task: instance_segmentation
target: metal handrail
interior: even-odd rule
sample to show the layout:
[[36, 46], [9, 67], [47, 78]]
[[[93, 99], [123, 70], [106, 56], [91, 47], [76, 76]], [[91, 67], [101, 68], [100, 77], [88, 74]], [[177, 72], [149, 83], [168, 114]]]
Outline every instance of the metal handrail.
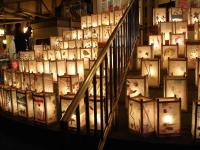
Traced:
[[71, 116], [76, 110], [81, 100], [84, 96], [86, 91], [89, 86], [91, 81], [92, 81], [93, 77], [96, 73], [97, 70], [102, 62], [103, 62], [104, 58], [108, 52], [109, 50], [109, 48], [112, 43], [112, 42], [117, 34], [119, 28], [125, 20], [129, 11], [131, 8], [135, 0], [132, 0], [129, 5], [122, 17], [115, 28], [105, 45], [105, 46], [102, 50], [98, 57], [93, 66], [90, 70], [80, 89], [78, 91], [73, 100], [66, 111], [65, 112], [63, 116], [60, 120], [63, 121], [68, 121], [71, 117]]

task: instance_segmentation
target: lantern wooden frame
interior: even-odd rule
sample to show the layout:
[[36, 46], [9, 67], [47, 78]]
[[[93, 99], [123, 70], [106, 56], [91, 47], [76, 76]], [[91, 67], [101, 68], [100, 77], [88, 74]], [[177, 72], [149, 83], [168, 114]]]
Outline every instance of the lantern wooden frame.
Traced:
[[166, 8], [153, 8], [153, 25], [158, 25], [159, 22], [166, 22]]
[[187, 58], [168, 58], [168, 68], [167, 72], [168, 70], [168, 75], [171, 76], [187, 76], [188, 74], [188, 67]]
[[130, 98], [129, 101], [128, 109], [129, 119], [128, 118], [129, 129], [134, 132], [138, 133], [143, 136], [145, 135], [152, 134], [155, 132], [155, 100], [147, 97], [141, 96], [135, 96], [137, 97]]
[[181, 98], [181, 110], [183, 111], [187, 111], [188, 109], [188, 101], [187, 84], [187, 77], [182, 77], [178, 76], [180, 77], [172, 76], [166, 76], [164, 79], [164, 97], [172, 97], [176, 96], [177, 98]]
[[[156, 132], [158, 136], [180, 136], [181, 132], [181, 101], [180, 97], [179, 99], [175, 97], [165, 97], [163, 98], [158, 98], [157, 100], [156, 107], [157, 105], [156, 112], [157, 117], [156, 115], [157, 120], [156, 125]], [[173, 118], [175, 117], [176, 119]], [[177, 108], [177, 112], [176, 110]]]
[[[35, 122], [45, 124], [47, 125], [53, 123], [55, 123], [57, 120], [57, 103], [56, 99], [55, 94], [51, 93], [43, 93], [37, 94], [39, 93], [33, 93], [33, 100], [34, 116], [34, 121], [37, 121]], [[40, 107], [44, 107], [40, 109], [39, 107], [37, 110], [37, 106]], [[53, 110], [53, 111], [51, 110], [52, 108]], [[44, 104], [41, 104], [42, 103]]]
[[[143, 76], [148, 75], [148, 83], [150, 87], [159, 87], [160, 83], [160, 60], [158, 58], [150, 59], [143, 59], [142, 57], [141, 62], [141, 75]], [[152, 74], [151, 66], [152, 67], [156, 70], [153, 71], [154, 76], [150, 75]], [[150, 64], [146, 64], [146, 63], [150, 63]], [[154, 63], [154, 68], [153, 66]], [[144, 66], [143, 64], [144, 62]], [[146, 66], [148, 65], [148, 67]], [[144, 70], [145, 69], [147, 70]]]
[[174, 7], [170, 8], [169, 8], [168, 12], [169, 10], [169, 21], [177, 22], [182, 21], [183, 21], [183, 9], [181, 7], [177, 7], [173, 8]]
[[160, 35], [149, 35], [149, 45], [153, 45], [153, 57], [157, 56], [161, 56], [161, 51], [163, 39], [162, 38], [162, 34], [158, 34]]

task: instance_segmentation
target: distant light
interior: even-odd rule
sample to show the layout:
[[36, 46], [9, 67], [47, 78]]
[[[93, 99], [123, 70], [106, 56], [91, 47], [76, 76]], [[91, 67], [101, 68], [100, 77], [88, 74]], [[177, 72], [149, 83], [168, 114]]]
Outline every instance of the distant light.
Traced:
[[24, 34], [25, 33], [28, 31], [28, 27], [24, 27], [23, 30]]
[[3, 41], [3, 44], [7, 44], [7, 40], [5, 38]]
[[4, 29], [0, 29], [0, 36], [4, 36], [5, 32], [5, 30]]

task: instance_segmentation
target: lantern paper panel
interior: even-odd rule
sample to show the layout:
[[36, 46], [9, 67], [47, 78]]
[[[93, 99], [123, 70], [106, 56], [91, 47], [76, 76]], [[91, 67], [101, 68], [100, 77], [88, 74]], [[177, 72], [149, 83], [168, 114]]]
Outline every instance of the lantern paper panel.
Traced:
[[90, 15], [88, 15], [87, 18], [87, 28], [93, 27], [92, 26], [92, 19]]
[[185, 77], [171, 77], [169, 76], [164, 79], [164, 96], [167, 97], [172, 97], [176, 96], [177, 98], [181, 98], [181, 110], [186, 111], [187, 111], [188, 107], [187, 92], [187, 78]]
[[178, 58], [178, 45], [163, 45], [162, 48], [162, 58], [163, 64], [162, 64], [164, 69], [167, 69], [168, 65], [168, 58]]
[[23, 73], [21, 72], [16, 72], [15, 75], [16, 82], [16, 86], [14, 86], [18, 89], [21, 89], [22, 87], [23, 77]]
[[64, 30], [63, 33], [63, 40], [66, 41], [71, 40], [71, 30]]
[[13, 81], [12, 70], [4, 70], [4, 85], [11, 86], [13, 85]]
[[55, 54], [55, 50], [48, 50], [47, 52], [48, 56], [48, 60], [55, 60], [56, 59]]
[[114, 10], [114, 15], [115, 25], [117, 25], [123, 15], [123, 14], [122, 10], [116, 10], [115, 12]]
[[78, 58], [77, 49], [68, 49], [68, 56], [67, 60], [73, 60]]
[[57, 60], [61, 60], [61, 51], [59, 50], [55, 50], [55, 59]]
[[195, 45], [191, 44], [186, 44], [186, 49], [188, 61], [188, 68], [191, 69], [195, 69], [196, 59], [198, 57], [200, 57], [200, 44]]
[[61, 50], [61, 56], [62, 60], [64, 60], [68, 59], [68, 50], [63, 50], [65, 49]]
[[152, 50], [152, 46], [148, 45], [150, 46], [137, 46], [137, 63], [136, 68], [139, 69], [141, 68], [141, 58], [153, 58], [152, 55], [153, 57]]
[[36, 48], [36, 50], [34, 45], [34, 54], [35, 52], [34, 56], [35, 54], [35, 59], [38, 60], [43, 60], [43, 45], [38, 45], [36, 46], [41, 46], [41, 48]]
[[114, 25], [115, 24], [114, 20], [115, 22], [114, 17], [114, 11], [110, 11], [109, 14], [109, 25]]
[[187, 76], [187, 58], [169, 58], [168, 61], [168, 75], [173, 76]]
[[77, 39], [79, 40], [83, 39], [83, 30], [79, 29], [81, 30], [77, 30]]
[[34, 110], [34, 120], [40, 122], [45, 122], [45, 109], [44, 111], [45, 107], [45, 102], [43, 101], [45, 101], [43, 97], [37, 97], [33, 96]]
[[66, 61], [67, 69], [67, 75], [76, 75], [77, 73], [76, 65], [76, 61], [74, 60], [68, 60]]
[[[67, 95], [65, 96], [61, 96], [60, 100], [61, 102], [61, 106], [62, 116], [63, 116], [65, 111], [67, 110], [73, 99], [75, 95]], [[85, 110], [84, 99], [82, 99], [79, 105], [80, 119], [80, 126], [82, 129], [85, 125]], [[73, 113], [71, 118], [70, 119], [68, 123], [68, 127], [73, 128], [77, 128], [77, 118], [76, 113], [77, 112]]]
[[81, 16], [81, 29], [87, 28], [87, 16]]
[[102, 19], [101, 14], [97, 14], [98, 22], [98, 26], [101, 26], [102, 24]]
[[37, 73], [37, 65], [36, 60], [29, 60], [29, 73]]
[[63, 49], [68, 49], [69, 47], [68, 41], [64, 41], [63, 44]]
[[147, 75], [148, 77], [148, 82], [149, 86], [154, 87], [158, 87], [160, 84], [160, 60], [158, 59], [142, 59], [141, 62], [141, 75], [143, 76]]
[[58, 76], [63, 76], [66, 72], [66, 61], [64, 60], [58, 60], [56, 61], [57, 65], [57, 72]]
[[83, 43], [82, 40], [77, 40], [75, 41], [76, 43], [76, 48], [82, 48], [83, 47]]
[[36, 63], [37, 73], [43, 73], [44, 71], [44, 63], [43, 65], [44, 61], [37, 61]]
[[19, 56], [21, 61], [22, 60], [34, 60], [35, 58], [34, 51], [20, 51]]
[[48, 60], [44, 60], [43, 63], [44, 67], [44, 71], [42, 72], [46, 73], [50, 73], [49, 61]]
[[162, 40], [162, 35], [149, 35], [149, 45], [153, 45], [153, 56], [160, 56], [161, 54]]
[[52, 73], [53, 75], [53, 80], [56, 81], [57, 81], [57, 66], [56, 61], [50, 61], [49, 64], [49, 73]]
[[30, 90], [30, 74], [28, 73], [23, 73], [23, 79], [22, 86], [22, 90]]
[[193, 24], [196, 22], [200, 22], [200, 8], [190, 8], [190, 23]]
[[172, 20], [174, 22], [183, 21], [183, 12], [182, 8], [169, 8], [169, 19], [170, 23]]
[[153, 25], [158, 25], [159, 22], [166, 22], [166, 8], [153, 8]]
[[35, 91], [35, 74], [31, 73], [30, 74], [30, 87], [31, 91]]
[[169, 44], [170, 37], [170, 33], [173, 33], [173, 23], [171, 22], [160, 22], [160, 33], [163, 34], [163, 45], [164, 43], [164, 46], [167, 41]]
[[77, 30], [71, 30], [71, 40], [75, 40], [79, 37], [78, 36]]
[[63, 49], [63, 37], [61, 36], [57, 36], [59, 37], [50, 37], [51, 49], [54, 50]]
[[99, 41], [100, 35], [100, 27], [95, 27], [91, 29], [91, 32], [92, 36], [91, 34], [92, 38], [93, 39], [98, 39]]
[[97, 14], [93, 14], [91, 15], [92, 23], [92, 27], [97, 27], [98, 25], [98, 15]]
[[109, 38], [112, 32], [112, 30], [111, 26], [101, 26], [100, 29], [101, 34], [100, 37], [101, 42], [103, 42], [104, 43], [105, 41], [106, 43]]
[[176, 98], [172, 98], [174, 97], [170, 98], [159, 98], [157, 101], [157, 120], [157, 134], [160, 136], [180, 135], [181, 129], [181, 100]]
[[83, 34], [84, 32], [83, 37], [85, 39], [90, 39], [92, 36], [92, 30], [90, 29], [84, 29]]
[[187, 27], [188, 25], [187, 21], [183, 21], [181, 22], [175, 22], [175, 33], [178, 34], [185, 33], [185, 38], [188, 39], [188, 31]]
[[90, 48], [83, 48], [85, 49], [81, 49], [81, 59], [86, 58], [90, 58], [91, 60], [92, 56], [92, 49]]
[[29, 72], [29, 60], [25, 60], [23, 61], [24, 69], [23, 67], [23, 72]]
[[110, 24], [109, 20], [110, 22], [109, 12], [105, 12], [101, 14], [101, 21], [102, 25], [110, 25]]
[[43, 74], [43, 80], [44, 84], [43, 82], [44, 88], [44, 92], [49, 93], [53, 93], [54, 91], [53, 75], [54, 74]]
[[84, 61], [82, 60], [78, 60], [76, 61], [77, 63], [77, 72], [79, 77], [79, 81], [82, 82], [84, 81], [84, 75], [85, 77], [84, 72]]
[[44, 50], [46, 51], [43, 51], [43, 60], [48, 60], [48, 50]]
[[200, 68], [200, 59], [198, 58], [196, 58], [196, 63], [195, 67], [196, 65], [195, 70], [195, 84], [197, 87], [199, 82]]
[[194, 40], [199, 40], [199, 24], [200, 23], [196, 22], [194, 24]]
[[129, 129], [130, 129], [135, 132], [142, 134], [142, 135], [145, 134], [153, 133], [155, 130], [155, 124], [154, 126], [155, 118], [155, 101], [146, 97], [141, 96], [137, 96], [129, 99], [128, 111], [129, 119]]
[[92, 48], [92, 59], [96, 60], [98, 56], [99, 50], [98, 48]]
[[44, 87], [43, 74], [35, 74], [35, 91], [38, 93], [44, 92]]
[[173, 45], [178, 44], [178, 52], [179, 56], [184, 56], [184, 58], [186, 53], [185, 50], [185, 34], [183, 33], [179, 34], [171, 34], [170, 37], [170, 44]]

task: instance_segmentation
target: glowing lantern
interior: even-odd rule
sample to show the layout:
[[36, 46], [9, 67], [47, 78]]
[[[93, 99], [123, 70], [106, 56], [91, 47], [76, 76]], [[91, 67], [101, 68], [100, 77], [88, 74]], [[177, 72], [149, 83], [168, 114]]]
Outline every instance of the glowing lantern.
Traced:
[[158, 87], [160, 83], [160, 60], [158, 59], [143, 59], [142, 57], [141, 62], [141, 75], [143, 76], [147, 75], [148, 77], [148, 82], [149, 86]]
[[63, 44], [63, 49], [68, 49], [69, 47], [68, 41], [64, 41]]
[[166, 8], [153, 8], [153, 25], [158, 25], [159, 22], [166, 22]]
[[91, 37], [92, 35], [92, 39], [98, 39], [99, 41], [100, 35], [100, 27], [96, 27], [91, 29], [91, 35], [92, 33]]
[[63, 32], [63, 40], [66, 41], [71, 40], [71, 31], [70, 30], [66, 30], [64, 31]]
[[64, 60], [59, 60], [55, 62], [57, 63], [57, 72], [58, 76], [63, 76], [66, 72], [66, 61]]
[[50, 68], [49, 70], [50, 66], [49, 68], [49, 62], [50, 61], [46, 60], [44, 62], [43, 60], [44, 68], [44, 73], [50, 73]]
[[90, 39], [92, 36], [92, 30], [90, 29], [84, 29], [83, 32], [84, 33], [83, 36], [84, 39]]
[[37, 65], [36, 60], [29, 60], [29, 73], [36, 73], [37, 71]]
[[155, 127], [154, 123], [155, 121], [155, 101], [149, 98], [141, 96], [137, 96], [129, 99], [128, 111], [129, 119], [129, 129], [142, 135], [153, 133], [155, 131]]
[[81, 16], [81, 29], [87, 28], [87, 16]]
[[190, 8], [190, 17], [189, 15], [190, 19], [188, 20], [190, 20], [190, 24], [194, 24], [196, 22], [200, 22], [200, 8]]
[[102, 25], [102, 21], [101, 14], [97, 14], [98, 22], [98, 26], [101, 26]]
[[76, 40], [76, 48], [82, 48], [83, 46], [83, 44], [82, 40]]
[[170, 21], [176, 22], [183, 21], [183, 9], [181, 8], [169, 8], [169, 21], [172, 22]]
[[53, 50], [48, 50], [47, 52], [48, 56], [48, 60], [55, 60], [56, 59], [55, 56], [55, 51]]
[[110, 26], [102, 26], [100, 27], [100, 31], [102, 34], [100, 36], [101, 42], [103, 42], [104, 43], [105, 41], [106, 43], [109, 38], [112, 32], [111, 30], [112, 30]]
[[21, 89], [22, 87], [23, 73], [21, 72], [16, 71], [15, 74], [15, 86], [17, 89]]
[[12, 70], [4, 70], [4, 85], [8, 86], [12, 86], [13, 84], [13, 79]]
[[162, 42], [162, 35], [149, 35], [149, 45], [153, 45], [153, 56], [161, 56], [161, 52]]
[[168, 75], [173, 76], [187, 76], [187, 58], [169, 58], [168, 61]]
[[92, 26], [92, 20], [91, 16], [88, 15], [87, 18], [87, 28], [93, 27]]
[[[84, 100], [83, 98], [79, 104], [78, 109], [78, 110], [80, 114], [79, 115], [81, 116], [77, 116], [76, 113], [76, 112], [72, 114], [72, 116], [68, 123], [68, 127], [71, 128], [77, 128], [77, 121], [81, 121], [78, 123], [80, 123], [80, 127], [83, 128], [85, 125], [85, 109]], [[63, 116], [65, 111], [66, 111], [74, 98], [75, 95], [73, 94], [68, 95], [70, 94], [63, 96], [60, 97], [61, 104], [60, 108], [61, 106], [62, 116]], [[80, 118], [80, 120], [77, 119]]]
[[35, 91], [38, 93], [44, 92], [44, 87], [43, 74], [38, 74], [40, 73], [36, 74], [35, 75]]
[[102, 13], [101, 16], [102, 18], [101, 19], [102, 25], [110, 25], [110, 17], [108, 12], [104, 12], [106, 13]]
[[43, 78], [44, 92], [49, 93], [53, 93], [54, 91], [54, 85], [53, 78], [53, 74], [43, 74]]
[[90, 48], [85, 49], [87, 48], [83, 49], [81, 49], [81, 59], [84, 59], [84, 68], [89, 68], [89, 60], [92, 59], [92, 49]]
[[187, 78], [185, 77], [181, 77], [167, 76], [164, 80], [164, 96], [167, 97], [172, 97], [176, 96], [177, 98], [181, 98], [181, 110], [186, 111], [187, 111], [188, 106], [187, 93]]
[[34, 51], [20, 51], [19, 54], [20, 60], [34, 60], [35, 58]]
[[177, 99], [176, 97], [168, 97], [166, 98], [158, 98], [157, 101], [157, 117], [156, 132], [158, 136], [167, 136], [174, 135], [179, 136], [181, 132], [181, 99]]
[[185, 38], [188, 39], [188, 31], [187, 27], [188, 25], [187, 21], [182, 21], [180, 22], [175, 22], [175, 33], [178, 34], [185, 33]]
[[173, 23], [171, 22], [160, 22], [160, 33], [163, 34], [163, 44], [164, 46], [166, 42], [167, 43], [169, 44], [170, 37], [170, 33], [173, 33]]
[[97, 38], [93, 38], [92, 41], [92, 48], [97, 48], [98, 46], [98, 39]]
[[61, 36], [57, 36], [59, 37], [50, 37], [51, 49], [55, 50], [59, 49], [63, 49], [63, 37]]
[[[36, 49], [34, 45], [34, 54], [35, 52], [34, 56], [35, 54], [35, 59], [38, 60], [42, 60], [43, 58], [43, 45], [38, 45], [37, 44], [38, 49], [37, 47]], [[40, 46], [40, 48], [38, 47]]]
[[44, 71], [44, 63], [43, 65], [44, 61], [37, 61], [36, 64], [37, 72], [39, 73], [43, 73]]
[[57, 60], [61, 60], [61, 51], [59, 50], [55, 50], [55, 59]]
[[30, 87], [31, 91], [35, 91], [35, 74], [34, 73], [30, 73]]
[[92, 48], [92, 59], [97, 59], [99, 50], [98, 48]]
[[46, 51], [43, 51], [43, 60], [48, 60], [48, 50], [44, 50]]
[[114, 10], [114, 15], [115, 25], [117, 25], [123, 15], [123, 14], [122, 10], [116, 10], [115, 12]]
[[77, 72], [79, 76], [79, 81], [82, 82], [84, 81], [84, 61], [82, 60], [78, 60], [76, 61], [77, 65]]
[[49, 73], [52, 73], [53, 75], [53, 80], [56, 81], [57, 81], [57, 65], [56, 61], [50, 61], [49, 64]]
[[137, 54], [137, 63], [136, 68], [139, 69], [141, 68], [141, 58], [152, 58], [152, 54], [153, 56], [152, 51], [152, 46], [137, 46], [136, 54], [137, 52], [136, 56]]
[[61, 50], [61, 56], [62, 60], [64, 60], [68, 59], [68, 50]]
[[25, 72], [29, 72], [29, 60], [24, 60], [23, 63], [24, 66], [23, 71]]
[[22, 72], [24, 71], [24, 61], [23, 60], [19, 60], [19, 71]]
[[173, 45], [178, 44], [178, 55], [181, 56], [185, 57], [186, 52], [185, 51], [185, 34], [183, 33], [179, 33], [181, 34], [170, 34], [170, 44]]
[[18, 116], [30, 119], [33, 119], [34, 116], [33, 111], [33, 106], [32, 93], [29, 91], [20, 91], [22, 90], [16, 92], [17, 108]]
[[68, 41], [68, 48], [71, 49], [76, 48], [76, 40], [72, 40]]
[[71, 38], [72, 40], [76, 40], [78, 37], [77, 30], [72, 30], [71, 33], [72, 34]]
[[23, 73], [22, 87], [22, 90], [30, 90], [30, 74], [28, 73]]
[[97, 27], [98, 25], [98, 15], [94, 14], [91, 15], [92, 23], [92, 27]]
[[199, 57], [200, 57], [200, 44], [186, 44], [186, 52], [188, 60], [188, 68], [190, 69], [194, 69], [195, 68], [196, 58]]
[[34, 113], [34, 120], [37, 122], [47, 124], [52, 123], [57, 121], [57, 103], [55, 95], [51, 93], [43, 93], [39, 94], [34, 93], [33, 96]]
[[83, 42], [83, 48], [91, 48], [92, 46], [92, 39], [84, 39]]
[[68, 58], [66, 59], [70, 60], [73, 60], [78, 58], [77, 49], [68, 49]]
[[76, 65], [76, 61], [74, 60], [68, 60], [66, 61], [67, 71], [67, 75], [76, 75], [77, 74]]
[[83, 39], [83, 30], [77, 30], [77, 35], [78, 33], [77, 38], [79, 40]]
[[162, 48], [162, 54], [163, 68], [166, 69], [167, 69], [168, 65], [168, 58], [178, 58], [178, 45], [163, 45]]

